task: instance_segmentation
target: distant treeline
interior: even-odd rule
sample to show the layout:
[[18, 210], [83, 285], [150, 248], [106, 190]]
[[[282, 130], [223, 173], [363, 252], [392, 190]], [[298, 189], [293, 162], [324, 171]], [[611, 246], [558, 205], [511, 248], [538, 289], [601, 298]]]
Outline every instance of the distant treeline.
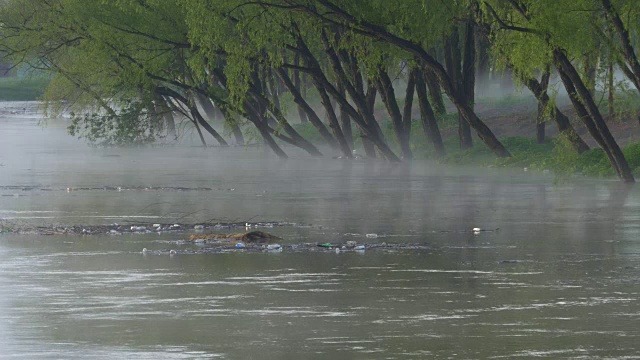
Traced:
[[[313, 156], [323, 156], [319, 148], [292, 127], [292, 119], [312, 124], [324, 141], [347, 158], [353, 157], [354, 142], [362, 143], [366, 156], [395, 161], [413, 158], [410, 136], [425, 136], [438, 156], [446, 155], [438, 121], [446, 112], [444, 104], [452, 104], [458, 112], [459, 147], [468, 149], [473, 143], [472, 132], [499, 158], [512, 155], [474, 110], [476, 88], [487, 85], [487, 78], [505, 73], [530, 91], [538, 101], [537, 140], [545, 141], [545, 123], [552, 120], [571, 145], [567, 150], [581, 153], [589, 149], [566, 115], [556, 108], [550, 78], [558, 76], [578, 115], [621, 179], [633, 183], [632, 171], [598, 107], [599, 97], [605, 97], [612, 114], [615, 94], [626, 83], [615, 80], [614, 72], [622, 72], [633, 86], [640, 91], [640, 63], [636, 55], [640, 0], [467, 0], [453, 1], [431, 0], [150, 0], [98, 1], [72, 0], [5, 0], [0, 7], [0, 49], [10, 61], [54, 74], [44, 98], [55, 113], [70, 105], [76, 112], [70, 131], [94, 142], [116, 144], [147, 142], [176, 135], [176, 113], [194, 125], [204, 145], [206, 132], [224, 147], [231, 141], [243, 145], [247, 136], [259, 139], [280, 157], [287, 157], [282, 142], [301, 148]], [[380, 98], [393, 126], [394, 140], [385, 137], [373, 107]], [[411, 134], [413, 107], [418, 107], [423, 134]], [[224, 121], [226, 132], [221, 135], [211, 123], [216, 120]], [[394, 152], [390, 140], [399, 145]], [[283, 103], [288, 98], [294, 106]]]

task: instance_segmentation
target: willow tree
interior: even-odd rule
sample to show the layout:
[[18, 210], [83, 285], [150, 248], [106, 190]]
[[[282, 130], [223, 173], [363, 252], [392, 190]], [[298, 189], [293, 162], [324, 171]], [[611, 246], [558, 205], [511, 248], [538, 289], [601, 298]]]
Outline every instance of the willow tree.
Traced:
[[599, 40], [594, 37], [594, 28], [600, 25], [593, 19], [600, 19], [602, 13], [596, 0], [559, 0], [552, 2], [534, 0], [526, 1], [512, 1], [506, 2], [496, 0], [483, 2], [483, 6], [487, 16], [485, 21], [492, 29], [492, 44], [496, 58], [504, 63], [508, 63], [525, 78], [533, 78], [536, 72], [542, 72], [549, 66], [555, 67], [580, 118], [593, 138], [605, 152], [618, 176], [626, 182], [633, 182], [634, 178], [630, 168], [619, 146], [609, 130], [588, 86], [587, 69], [578, 67], [583, 54], [596, 48]]
[[301, 0], [279, 0], [268, 2], [257, 2], [256, 6], [277, 8], [293, 14], [301, 14], [336, 28], [383, 42], [403, 51], [407, 54], [407, 58], [414, 58], [427, 70], [435, 75], [440, 85], [461, 115], [474, 130], [480, 139], [499, 157], [511, 156], [507, 150], [474, 111], [473, 107], [442, 64], [426, 50], [438, 44], [443, 34], [447, 33], [451, 23], [468, 13], [475, 3], [471, 1], [449, 2], [446, 7], [439, 1], [426, 1], [410, 0], [397, 3], [391, 6], [385, 0], [359, 1], [340, 1], [320, 0], [312, 2]]
[[[115, 132], [114, 136], [128, 136], [127, 132], [134, 132], [152, 139], [157, 135], [153, 130], [162, 128], [152, 123], [161, 117], [152, 116], [155, 112], [155, 104], [159, 99], [153, 96], [151, 89], [157, 85], [157, 81], [148, 76], [150, 71], [156, 71], [160, 74], [176, 70], [176, 65], [181, 58], [178, 48], [185, 47], [178, 32], [180, 21], [176, 19], [175, 8], [171, 8], [167, 2], [158, 4], [152, 11], [132, 11], [133, 3], [106, 4], [94, 2], [90, 3], [73, 0], [53, 1], [6, 1], [0, 9], [2, 20], [2, 45], [4, 52], [16, 61], [22, 61], [35, 68], [49, 71], [54, 76], [45, 97], [53, 106], [50, 111], [61, 110], [55, 106], [66, 103], [72, 105], [74, 110], [87, 115], [77, 118], [72, 131], [85, 127], [89, 135], [94, 136], [101, 132], [108, 136], [109, 128]], [[212, 135], [219, 135], [213, 130]]]

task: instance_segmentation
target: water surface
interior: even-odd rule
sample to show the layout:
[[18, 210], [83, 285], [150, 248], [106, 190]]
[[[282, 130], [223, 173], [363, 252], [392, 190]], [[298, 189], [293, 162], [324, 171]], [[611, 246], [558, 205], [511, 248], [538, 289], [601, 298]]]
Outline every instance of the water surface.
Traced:
[[[27, 106], [13, 105], [15, 114], [4, 112], [0, 124], [4, 139], [0, 144], [0, 219], [5, 224], [24, 226], [151, 222], [280, 221], [298, 225], [265, 229], [283, 237], [287, 243], [363, 241], [428, 244], [428, 250], [300, 253], [239, 253], [184, 255], [143, 255], [140, 250], [197, 249], [197, 245], [180, 243], [188, 233], [76, 236], [0, 235], [0, 348], [3, 358], [119, 358], [325, 359], [488, 358], [637, 358], [640, 279], [640, 191], [612, 181], [583, 180], [555, 185], [552, 177], [516, 170], [447, 168], [430, 162], [396, 166], [384, 163], [310, 159], [289, 149], [292, 158], [285, 162], [254, 148], [206, 149], [188, 145], [125, 149], [93, 149], [65, 134], [65, 120], [50, 121], [46, 129], [39, 126], [40, 117]], [[491, 230], [475, 235], [469, 230], [475, 227]]]

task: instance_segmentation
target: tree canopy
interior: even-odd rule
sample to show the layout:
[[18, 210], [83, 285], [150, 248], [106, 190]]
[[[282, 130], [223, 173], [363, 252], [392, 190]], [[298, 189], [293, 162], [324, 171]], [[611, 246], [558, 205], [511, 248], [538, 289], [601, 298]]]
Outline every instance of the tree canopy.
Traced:
[[[579, 153], [589, 148], [566, 117], [556, 109], [548, 80], [555, 72], [572, 100], [577, 114], [622, 179], [633, 182], [633, 176], [594, 99], [594, 91], [613, 86], [598, 75], [618, 69], [640, 90], [640, 65], [636, 55], [639, 7], [638, 0], [482, 0], [435, 1], [431, 0], [382, 1], [332, 0], [118, 0], [104, 1], [62, 0], [5, 0], [0, 7], [0, 51], [13, 62], [49, 72], [53, 76], [45, 97], [50, 113], [72, 109], [76, 115], [70, 130], [101, 144], [149, 143], [173, 130], [174, 115], [197, 130], [203, 143], [208, 133], [223, 147], [232, 133], [237, 143], [244, 143], [243, 134], [254, 132], [262, 142], [281, 157], [287, 157], [283, 143], [299, 147], [314, 156], [323, 156], [321, 149], [295, 129], [294, 121], [309, 121], [325, 143], [348, 158], [353, 156], [355, 141], [362, 144], [367, 156], [396, 161], [414, 156], [410, 145], [413, 99], [416, 93], [424, 135], [439, 157], [445, 153], [438, 120], [447, 110], [457, 112], [461, 148], [471, 147], [473, 132], [497, 157], [510, 157], [509, 151], [475, 112], [475, 83], [487, 75], [512, 74], [516, 82], [530, 89], [539, 103], [539, 139], [544, 142], [543, 117], [551, 117]], [[374, 108], [378, 97], [384, 105], [393, 128], [393, 140], [383, 133], [380, 112]], [[221, 134], [211, 125], [216, 117], [224, 123], [225, 134]]]

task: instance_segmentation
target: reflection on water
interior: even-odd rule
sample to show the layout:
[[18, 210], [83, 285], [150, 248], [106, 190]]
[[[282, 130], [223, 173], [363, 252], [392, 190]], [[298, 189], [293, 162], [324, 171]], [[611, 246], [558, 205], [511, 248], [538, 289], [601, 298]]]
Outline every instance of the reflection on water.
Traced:
[[[449, 169], [436, 164], [399, 165], [310, 159], [296, 154], [286, 163], [254, 149], [201, 149], [187, 146], [132, 149], [92, 149], [64, 135], [64, 123], [53, 122], [48, 129], [38, 128], [35, 118], [0, 119], [0, 130], [12, 134], [0, 146], [0, 218], [15, 224], [105, 224], [130, 220], [193, 223], [210, 220], [245, 221], [287, 221], [314, 226], [269, 228], [288, 242], [364, 241], [421, 243], [429, 246], [417, 251], [366, 251], [362, 253], [234, 253], [207, 255], [142, 255], [141, 249], [191, 248], [198, 245], [178, 242], [189, 234], [154, 234], [75, 236], [0, 235], [0, 348], [4, 357], [85, 359], [90, 358], [222, 358], [245, 359], [353, 358], [370, 359], [407, 358], [616, 358], [637, 356], [640, 280], [640, 195], [637, 189], [613, 182], [592, 181], [555, 185], [552, 178], [509, 170]], [[474, 235], [471, 228], [500, 229]]]

